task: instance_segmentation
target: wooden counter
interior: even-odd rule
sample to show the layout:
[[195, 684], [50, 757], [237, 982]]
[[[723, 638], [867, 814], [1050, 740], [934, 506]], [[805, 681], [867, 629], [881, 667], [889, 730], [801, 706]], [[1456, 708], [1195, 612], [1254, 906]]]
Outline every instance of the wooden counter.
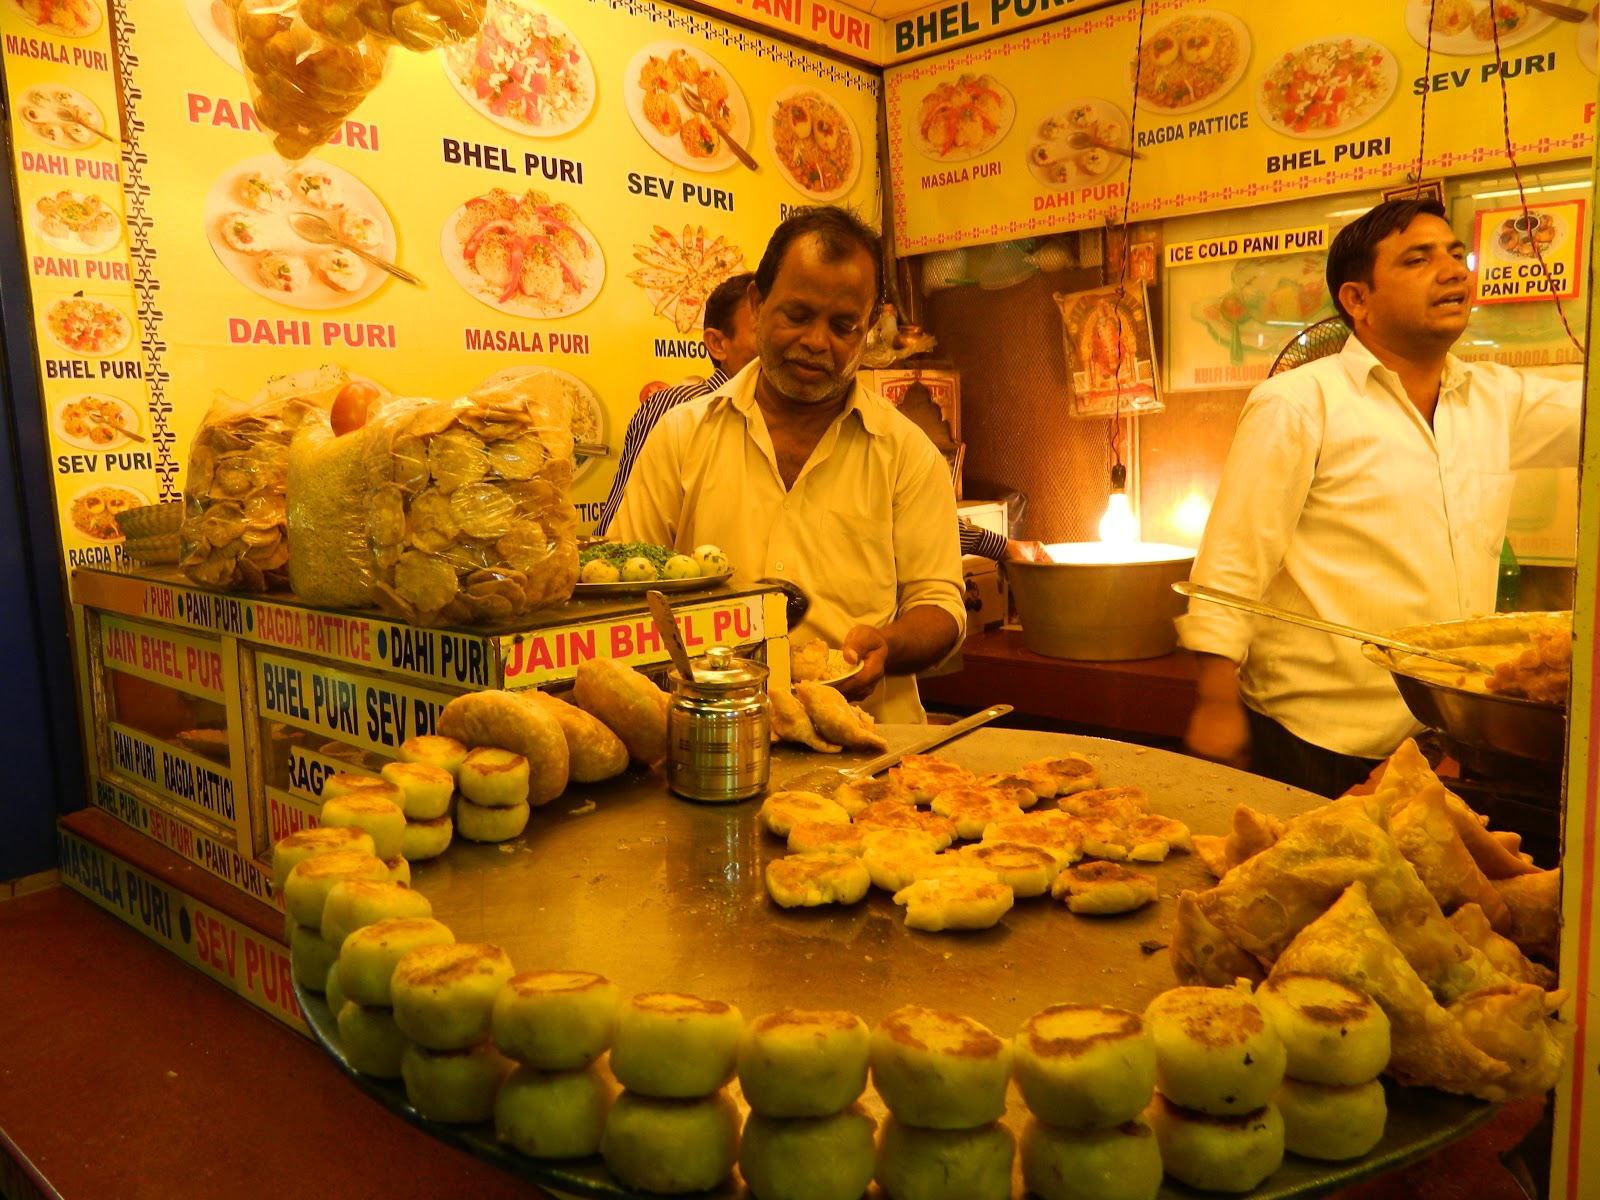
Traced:
[[923, 702], [929, 707], [976, 709], [1000, 702], [1012, 704], [1019, 714], [1142, 738], [1181, 739], [1195, 699], [1197, 668], [1195, 655], [1183, 649], [1159, 658], [1118, 662], [1091, 662], [1053, 658], [1027, 650], [1021, 629], [1003, 628], [972, 633], [962, 646], [959, 671], [918, 680]]

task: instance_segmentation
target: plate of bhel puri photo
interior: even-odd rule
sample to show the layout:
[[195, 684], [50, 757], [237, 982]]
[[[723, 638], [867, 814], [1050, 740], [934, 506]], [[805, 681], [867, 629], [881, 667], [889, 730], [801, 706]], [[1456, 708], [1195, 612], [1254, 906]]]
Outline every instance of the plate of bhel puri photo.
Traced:
[[677, 554], [668, 548], [646, 543], [599, 542], [579, 551], [579, 580], [575, 588], [575, 596], [632, 595], [654, 590], [670, 593], [692, 591], [714, 586], [732, 576], [732, 567], [719, 547], [709, 544], [700, 545], [690, 554]]

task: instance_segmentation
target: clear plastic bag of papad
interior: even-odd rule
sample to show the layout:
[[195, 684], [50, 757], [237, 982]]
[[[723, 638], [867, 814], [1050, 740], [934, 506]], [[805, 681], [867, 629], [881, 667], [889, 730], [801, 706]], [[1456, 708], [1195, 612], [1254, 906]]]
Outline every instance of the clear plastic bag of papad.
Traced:
[[318, 607], [357, 608], [373, 606], [375, 573], [370, 543], [368, 439], [380, 435], [383, 413], [412, 412], [428, 401], [395, 398], [372, 388], [373, 398], [367, 404], [356, 427], [336, 434], [333, 426], [339, 419], [337, 401], [332, 412], [319, 409], [302, 422], [289, 447], [287, 510], [290, 543], [289, 582], [298, 599]]
[[232, 6], [235, 38], [254, 111], [280, 156], [291, 162], [300, 160], [327, 143], [383, 77], [390, 45], [359, 19], [359, 10], [367, 5], [349, 0], [227, 0]]
[[537, 384], [514, 388], [494, 388], [456, 401], [427, 403], [411, 409], [386, 409], [371, 427], [367, 443], [369, 540], [374, 571], [373, 600], [390, 617], [417, 625], [501, 625], [570, 597], [577, 578], [577, 515], [569, 497], [573, 468], [570, 420], [558, 390]]
[[288, 449], [295, 432], [311, 414], [325, 411], [337, 389], [324, 371], [271, 381], [257, 396], [246, 402], [219, 392], [190, 444], [184, 490], [185, 516], [180, 532], [182, 570], [196, 584], [246, 592], [263, 592], [287, 589], [290, 551], [287, 522]]

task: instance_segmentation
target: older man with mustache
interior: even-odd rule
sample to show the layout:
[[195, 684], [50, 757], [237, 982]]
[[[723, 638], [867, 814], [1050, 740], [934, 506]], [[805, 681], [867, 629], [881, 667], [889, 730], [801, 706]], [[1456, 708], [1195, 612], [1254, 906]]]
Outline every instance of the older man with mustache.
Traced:
[[669, 412], [645, 444], [612, 530], [615, 536], [692, 550], [696, 544], [715, 543], [728, 552], [738, 584], [769, 578], [792, 581], [811, 597], [811, 607], [791, 638], [821, 638], [863, 665], [840, 689], [885, 722], [924, 721], [913, 674], [946, 658], [966, 629], [955, 504], [948, 468], [926, 435], [855, 377], [881, 295], [881, 253], [877, 236], [843, 208], [802, 209], [781, 224], [770, 239], [751, 286], [758, 358], [715, 392]]

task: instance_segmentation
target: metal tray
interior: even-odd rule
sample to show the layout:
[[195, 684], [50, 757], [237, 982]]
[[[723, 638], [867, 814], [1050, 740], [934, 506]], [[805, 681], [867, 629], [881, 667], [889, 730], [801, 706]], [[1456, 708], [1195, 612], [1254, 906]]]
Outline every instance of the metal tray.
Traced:
[[[455, 843], [441, 859], [415, 865], [413, 881], [461, 941], [490, 941], [507, 950], [518, 969], [559, 968], [600, 971], [629, 992], [671, 989], [735, 1002], [748, 1018], [785, 1006], [849, 1009], [871, 1024], [900, 1004], [915, 1003], [962, 1012], [1008, 1037], [1028, 1016], [1053, 1003], [1096, 1001], [1139, 1010], [1174, 982], [1165, 952], [1177, 892], [1214, 882], [1195, 856], [1178, 854], [1150, 868], [1160, 881], [1160, 902], [1123, 917], [1081, 919], [1047, 897], [1019, 902], [992, 931], [930, 934], [907, 930], [890, 898], [875, 889], [863, 903], [845, 909], [779, 910], [765, 896], [762, 869], [784, 846], [755, 825], [759, 799], [732, 805], [699, 805], [670, 796], [660, 775], [635, 771], [608, 784], [578, 787], [534, 813], [525, 835], [500, 847]], [[977, 771], [994, 771], [1072, 749], [1092, 756], [1107, 784], [1139, 784], [1151, 794], [1153, 809], [1184, 821], [1196, 832], [1224, 834], [1236, 803], [1286, 818], [1322, 803], [1321, 798], [1254, 776], [1168, 752], [1098, 739], [986, 727], [951, 743], [940, 752]], [[1320, 1195], [1391, 1171], [1433, 1152], [1490, 1119], [1496, 1106], [1425, 1089], [1389, 1088], [1389, 1126], [1377, 1150], [1350, 1164], [1326, 1164], [1288, 1156], [1280, 1170], [1249, 1196], [1259, 1200]], [[312, 1032], [367, 1094], [418, 1126], [541, 1187], [610, 1200], [644, 1200], [615, 1182], [597, 1158], [557, 1163], [528, 1159], [497, 1144], [491, 1126], [449, 1126], [421, 1118], [409, 1107], [400, 1083], [354, 1075], [340, 1054], [336, 1026], [321, 998], [296, 989]], [[773, 754], [773, 788], [819, 763], [820, 755], [782, 747]], [[1013, 1086], [1005, 1123], [1019, 1135], [1028, 1116]], [[892, 747], [909, 743], [920, 727], [883, 726]], [[746, 1196], [736, 1179], [705, 1195], [723, 1200]], [[865, 762], [870, 754], [827, 755], [828, 766]], [[885, 1112], [870, 1086], [863, 1102], [875, 1118]], [[1162, 1200], [1191, 1197], [1191, 1191], [1167, 1182]], [[1018, 1165], [1013, 1195], [1024, 1195]]]
[[[1419, 722], [1466, 746], [1549, 764], [1564, 762], [1566, 742], [1566, 706], [1457, 687], [1439, 679], [1410, 673], [1411, 656], [1364, 642], [1362, 652], [1371, 661], [1389, 670], [1404, 701]], [[1532, 627], [1554, 619], [1571, 620], [1571, 613], [1509, 613], [1389, 631], [1390, 637], [1435, 649], [1454, 649], [1467, 646], [1529, 641]]]
[[578, 599], [595, 597], [641, 595], [650, 590], [657, 590], [667, 594], [705, 590], [727, 582], [731, 577], [731, 571], [715, 576], [701, 576], [682, 579], [664, 579], [599, 583], [577, 583], [574, 587], [573, 598]]

